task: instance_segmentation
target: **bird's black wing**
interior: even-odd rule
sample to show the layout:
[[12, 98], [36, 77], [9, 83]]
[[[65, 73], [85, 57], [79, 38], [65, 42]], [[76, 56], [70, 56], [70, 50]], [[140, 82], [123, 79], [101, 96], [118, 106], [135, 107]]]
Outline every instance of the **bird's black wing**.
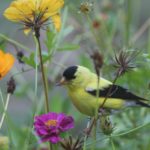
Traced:
[[[147, 101], [147, 100], [138, 96], [137, 96], [130, 92], [126, 89], [120, 86], [116, 85], [114, 85], [111, 87], [111, 84], [110, 86], [105, 88], [101, 90], [99, 90], [99, 97], [105, 97], [107, 96], [109, 98], [116, 98], [128, 100], [138, 100], [136, 101], [141, 100], [139, 101], [143, 100]], [[86, 93], [87, 92], [92, 95], [95, 96], [97, 95], [97, 90], [95, 89], [91, 90], [93, 89], [86, 89]], [[111, 88], [111, 92], [110, 89], [110, 87]], [[109, 96], [108, 94], [109, 92]]]

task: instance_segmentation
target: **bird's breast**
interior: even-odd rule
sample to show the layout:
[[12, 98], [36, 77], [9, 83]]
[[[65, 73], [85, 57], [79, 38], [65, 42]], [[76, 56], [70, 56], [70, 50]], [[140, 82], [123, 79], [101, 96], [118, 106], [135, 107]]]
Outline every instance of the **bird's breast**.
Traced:
[[68, 93], [70, 97], [72, 102], [77, 109], [82, 113], [89, 116], [94, 116], [95, 112], [95, 107], [96, 109], [95, 102], [94, 100], [93, 102], [93, 97], [87, 93], [86, 93], [84, 89], [78, 89], [74, 90], [68, 90], [70, 91]]

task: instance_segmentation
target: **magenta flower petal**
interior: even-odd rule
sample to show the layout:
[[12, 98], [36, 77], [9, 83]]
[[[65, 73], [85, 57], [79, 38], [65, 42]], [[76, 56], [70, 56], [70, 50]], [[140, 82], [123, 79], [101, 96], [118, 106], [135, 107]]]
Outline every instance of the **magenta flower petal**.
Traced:
[[49, 139], [50, 142], [54, 144], [55, 144], [61, 140], [62, 139], [58, 136], [51, 136]]
[[74, 127], [74, 122], [73, 118], [62, 113], [58, 114], [54, 112], [49, 112], [51, 113], [40, 115], [35, 117], [34, 125], [34, 129], [36, 133], [40, 138], [42, 142], [48, 142], [48, 141], [54, 144], [60, 141], [61, 140], [60, 133], [63, 132], [67, 131], [72, 128]]
[[74, 128], [74, 121], [72, 117], [70, 116], [66, 117], [64, 117], [61, 121], [59, 125], [60, 125], [61, 132], [62, 131], [67, 131], [69, 129]]

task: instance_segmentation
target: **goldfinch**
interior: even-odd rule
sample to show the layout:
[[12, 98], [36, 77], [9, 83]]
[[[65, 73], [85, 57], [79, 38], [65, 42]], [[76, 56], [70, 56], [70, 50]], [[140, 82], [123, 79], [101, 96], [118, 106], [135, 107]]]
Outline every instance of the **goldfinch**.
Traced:
[[[139, 106], [150, 107], [146, 102], [147, 100], [138, 96], [137, 96], [130, 92], [126, 89], [118, 85], [113, 85], [113, 87], [111, 82], [101, 77], [100, 76], [99, 83], [99, 96], [97, 99], [97, 82], [98, 82], [96, 74], [91, 72], [89, 69], [82, 66], [69, 66], [63, 73], [62, 78], [58, 84], [59, 85], [64, 85], [67, 89], [72, 102], [79, 111], [84, 114], [90, 116], [94, 116], [95, 114], [96, 109], [101, 105], [102, 105], [106, 96], [108, 97], [103, 106], [104, 109], [121, 109], [127, 106]], [[108, 96], [108, 91], [109, 91], [111, 86], [112, 86], [111, 90], [109, 95]]]

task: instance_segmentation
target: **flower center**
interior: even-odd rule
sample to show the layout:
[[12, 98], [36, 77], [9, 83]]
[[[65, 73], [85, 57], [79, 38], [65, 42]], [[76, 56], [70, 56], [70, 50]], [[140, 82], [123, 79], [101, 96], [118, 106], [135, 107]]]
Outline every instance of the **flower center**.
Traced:
[[49, 127], [52, 126], [56, 126], [57, 124], [57, 120], [49, 120], [45, 122], [45, 125]]

